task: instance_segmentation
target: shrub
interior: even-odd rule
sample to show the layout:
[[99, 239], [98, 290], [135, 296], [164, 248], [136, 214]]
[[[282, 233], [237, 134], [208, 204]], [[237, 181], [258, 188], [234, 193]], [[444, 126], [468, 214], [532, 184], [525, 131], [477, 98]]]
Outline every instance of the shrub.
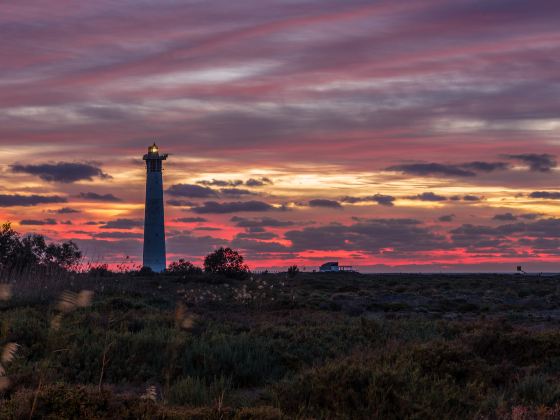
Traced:
[[168, 273], [175, 274], [202, 274], [202, 269], [196, 266], [190, 262], [186, 261], [183, 259], [179, 259], [179, 260], [170, 264], [167, 270]]
[[288, 268], [287, 273], [290, 278], [294, 278], [300, 271], [297, 265], [293, 265]]
[[275, 350], [274, 342], [263, 337], [253, 336], [247, 333], [240, 333], [232, 335], [216, 332], [210, 332], [202, 335], [185, 346], [177, 361], [183, 376], [216, 377], [225, 376], [231, 379], [233, 387], [262, 385], [269, 381], [280, 377], [286, 372], [280, 354]]
[[95, 277], [104, 277], [109, 275], [112, 274], [110, 270], [109, 269], [107, 264], [99, 264], [97, 265], [91, 266], [88, 271], [88, 274]]
[[472, 335], [469, 340], [474, 353], [487, 360], [495, 363], [499, 363], [505, 361], [521, 366], [527, 366], [544, 359], [560, 356], [560, 334], [547, 332], [538, 334], [530, 334], [526, 332], [520, 332], [510, 333], [497, 329], [486, 329]]
[[171, 386], [169, 393], [169, 400], [172, 404], [194, 406], [203, 406], [212, 405], [218, 400], [226, 396], [232, 389], [231, 379], [221, 376], [217, 378], [215, 377], [208, 383], [204, 378], [196, 377], [188, 377], [181, 379]]
[[237, 252], [228, 247], [228, 248], [221, 247], [205, 257], [204, 264], [204, 269], [206, 272], [223, 274], [227, 277], [241, 279], [246, 277], [249, 271], [248, 267], [244, 262], [244, 257]]
[[32, 360], [37, 360], [45, 355], [45, 344], [48, 332], [48, 322], [43, 314], [39, 310], [28, 308], [17, 308], [8, 313], [3, 316], [6, 328], [6, 341], [15, 342], [22, 346], [21, 352], [26, 354], [26, 357]]
[[351, 357], [328, 362], [325, 366], [308, 370], [273, 387], [273, 393], [280, 408], [286, 413], [325, 418], [362, 419], [441, 418], [472, 418], [487, 395], [487, 389], [472, 381], [463, 385], [458, 384], [451, 378], [445, 375], [441, 377], [421, 372], [409, 354], [390, 353], [383, 356]]
[[142, 266], [138, 272], [138, 274], [141, 276], [153, 276], [156, 274], [151, 268], [147, 266]]
[[543, 405], [550, 406], [560, 401], [560, 387], [556, 384], [549, 381], [542, 375], [532, 375], [524, 378], [516, 385], [514, 392], [514, 397], [516, 401], [519, 401], [529, 405], [536, 406]]
[[78, 323], [76, 319], [67, 319], [55, 338], [58, 347], [66, 350], [50, 355], [50, 364], [57, 379], [73, 383], [98, 383], [100, 376], [100, 360], [108, 342], [112, 343], [107, 354], [109, 361], [105, 369], [104, 382], [119, 384], [125, 383], [140, 384], [150, 381], [162, 383], [169, 380], [170, 384], [181, 378], [194, 377], [207, 379], [225, 377], [235, 386], [257, 386], [278, 378], [286, 372], [281, 357], [270, 340], [246, 333], [226, 334], [214, 330], [195, 336], [183, 331], [177, 331], [170, 320], [163, 322], [145, 320], [140, 331], [130, 333], [128, 320], [108, 333], [88, 323]]
[[467, 347], [458, 343], [436, 342], [432, 342], [416, 346], [411, 351], [411, 356], [419, 370], [422, 374], [442, 378], [449, 378], [455, 383], [459, 385], [465, 385], [472, 382], [488, 385], [502, 383], [508, 380], [512, 373], [507, 367], [502, 365], [495, 368], [489, 365], [481, 358], [472, 353]]

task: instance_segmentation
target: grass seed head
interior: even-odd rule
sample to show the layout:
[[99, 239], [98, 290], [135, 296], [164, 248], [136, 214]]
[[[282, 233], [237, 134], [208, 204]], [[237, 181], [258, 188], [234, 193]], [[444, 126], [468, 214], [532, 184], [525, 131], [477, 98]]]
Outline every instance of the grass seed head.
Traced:
[[93, 298], [94, 292], [89, 290], [83, 290], [78, 293], [76, 303], [78, 307], [82, 307], [82, 308], [90, 306]]
[[78, 295], [74, 292], [68, 291], [64, 291], [61, 295], [58, 302], [57, 308], [62, 312], [70, 312], [77, 307], [78, 299]]
[[177, 305], [175, 312], [175, 321], [177, 326], [183, 329], [190, 330], [193, 326], [196, 320], [196, 315], [192, 314], [189, 314], [186, 305], [181, 302], [180, 301]]
[[176, 307], [175, 312], [175, 320], [178, 326], [179, 325], [180, 325], [187, 315], [187, 307], [181, 302], [179, 302]]
[[14, 358], [18, 348], [19, 348], [19, 345], [15, 343], [11, 342], [6, 344], [2, 353], [1, 359], [2, 363], [10, 363]]
[[10, 382], [8, 378], [4, 376], [0, 376], [0, 392], [5, 390], [10, 386]]
[[146, 392], [140, 397], [143, 399], [148, 399], [146, 400], [156, 401], [157, 399], [157, 391], [155, 386], [153, 385], [146, 387]]
[[62, 314], [56, 314], [51, 321], [50, 325], [52, 329], [56, 331], [60, 329], [61, 325], [62, 318]]
[[9, 300], [12, 296], [12, 289], [10, 284], [0, 284], [0, 301], [5, 301]]
[[188, 330], [192, 329], [196, 320], [196, 316], [194, 315], [190, 315], [186, 317], [185, 317], [182, 322], [181, 324], [181, 328]]

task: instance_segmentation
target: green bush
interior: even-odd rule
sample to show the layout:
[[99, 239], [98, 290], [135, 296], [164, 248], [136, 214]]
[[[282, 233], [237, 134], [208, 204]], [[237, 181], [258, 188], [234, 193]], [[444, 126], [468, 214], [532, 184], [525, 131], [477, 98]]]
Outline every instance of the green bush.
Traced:
[[495, 328], [487, 328], [472, 335], [469, 339], [469, 345], [475, 354], [493, 363], [499, 363], [505, 361], [512, 363], [519, 366], [527, 366], [548, 358], [560, 356], [560, 333], [541, 333], [515, 332], [507, 332], [498, 326]]
[[223, 376], [230, 377], [234, 387], [264, 385], [267, 381], [280, 378], [285, 371], [280, 356], [274, 347], [273, 342], [265, 338], [251, 335], [247, 333], [229, 334], [208, 332], [193, 340], [184, 348], [177, 361], [181, 376], [218, 377]]
[[353, 357], [329, 362], [323, 367], [311, 369], [274, 387], [273, 392], [280, 408], [287, 413], [314, 416], [321, 418], [361, 419], [444, 418], [468, 418], [474, 415], [487, 394], [486, 388], [474, 382], [458, 383], [450, 375], [425, 373], [419, 368], [410, 354], [395, 354], [376, 357]]
[[89, 322], [79, 323], [64, 321], [64, 327], [57, 335], [57, 347], [64, 350], [50, 354], [50, 364], [53, 374], [59, 379], [73, 383], [97, 383], [100, 379], [102, 354], [106, 351], [107, 363], [103, 378], [106, 383], [122, 384], [126, 383], [141, 384], [151, 380], [161, 383], [174, 382], [179, 378], [192, 376], [202, 378], [227, 377], [231, 379], [234, 386], [257, 386], [279, 378], [285, 373], [285, 367], [271, 340], [246, 333], [225, 333], [211, 330], [195, 336], [170, 326], [168, 319], [162, 319], [158, 322], [147, 319], [139, 331], [131, 333], [128, 320], [124, 322], [122, 330], [111, 330], [107, 332]]
[[555, 382], [551, 382], [549, 379], [542, 375], [532, 375], [524, 378], [515, 386], [514, 393], [514, 399], [525, 404], [535, 406], [545, 405], [546, 406], [551, 406], [560, 401], [560, 387]]
[[188, 377], [181, 379], [171, 386], [168, 395], [168, 399], [171, 404], [193, 406], [212, 406], [220, 399], [227, 398], [232, 388], [231, 383], [231, 379], [222, 376], [218, 378], [213, 378], [208, 384], [205, 378], [193, 377]]
[[22, 348], [20, 354], [25, 354], [28, 360], [37, 360], [45, 355], [45, 343], [47, 339], [49, 326], [45, 313], [36, 309], [26, 308], [17, 308], [2, 314], [2, 328], [3, 332], [2, 337], [8, 342], [17, 342]]

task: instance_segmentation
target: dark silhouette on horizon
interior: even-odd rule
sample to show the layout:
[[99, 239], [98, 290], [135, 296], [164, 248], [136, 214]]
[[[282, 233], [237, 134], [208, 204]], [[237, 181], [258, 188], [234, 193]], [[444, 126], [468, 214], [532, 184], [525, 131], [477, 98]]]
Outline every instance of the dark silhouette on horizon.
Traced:
[[145, 160], [147, 173], [146, 184], [145, 214], [144, 227], [143, 266], [149, 268], [155, 272], [163, 272], [166, 268], [166, 256], [163, 195], [162, 162], [167, 159], [168, 155], [164, 154], [160, 155], [157, 145], [155, 143], [148, 148], [148, 153], [143, 156], [143, 160]]

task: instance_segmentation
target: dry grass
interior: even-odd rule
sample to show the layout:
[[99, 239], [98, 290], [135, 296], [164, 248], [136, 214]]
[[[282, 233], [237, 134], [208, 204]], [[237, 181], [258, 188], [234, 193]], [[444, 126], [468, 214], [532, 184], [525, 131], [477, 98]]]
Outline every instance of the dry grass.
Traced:
[[[12, 362], [13, 362], [19, 347], [17, 343], [13, 342], [9, 342], [4, 345], [0, 359], [0, 392], [1, 392], [9, 388], [10, 384], [10, 380], [6, 376], [6, 370], [4, 366]], [[8, 300], [12, 297], [11, 288], [9, 285], [2, 284], [0, 287], [0, 300]]]
[[157, 401], [157, 388], [153, 385], [147, 387], [145, 393], [140, 396], [141, 399], [144, 399], [154, 401], [154, 402]]
[[64, 291], [60, 297], [58, 303], [57, 307], [61, 312], [68, 313], [78, 308], [84, 308], [90, 306], [94, 293], [93, 291], [87, 290], [83, 290], [77, 293], [70, 291]]
[[175, 322], [176, 326], [182, 329], [187, 330], [191, 330], [195, 324], [197, 317], [195, 314], [189, 313], [186, 305], [182, 302], [178, 302], [175, 312]]
[[7, 343], [4, 347], [1, 358], [2, 363], [6, 364], [12, 362], [19, 347], [19, 345], [15, 343]]

